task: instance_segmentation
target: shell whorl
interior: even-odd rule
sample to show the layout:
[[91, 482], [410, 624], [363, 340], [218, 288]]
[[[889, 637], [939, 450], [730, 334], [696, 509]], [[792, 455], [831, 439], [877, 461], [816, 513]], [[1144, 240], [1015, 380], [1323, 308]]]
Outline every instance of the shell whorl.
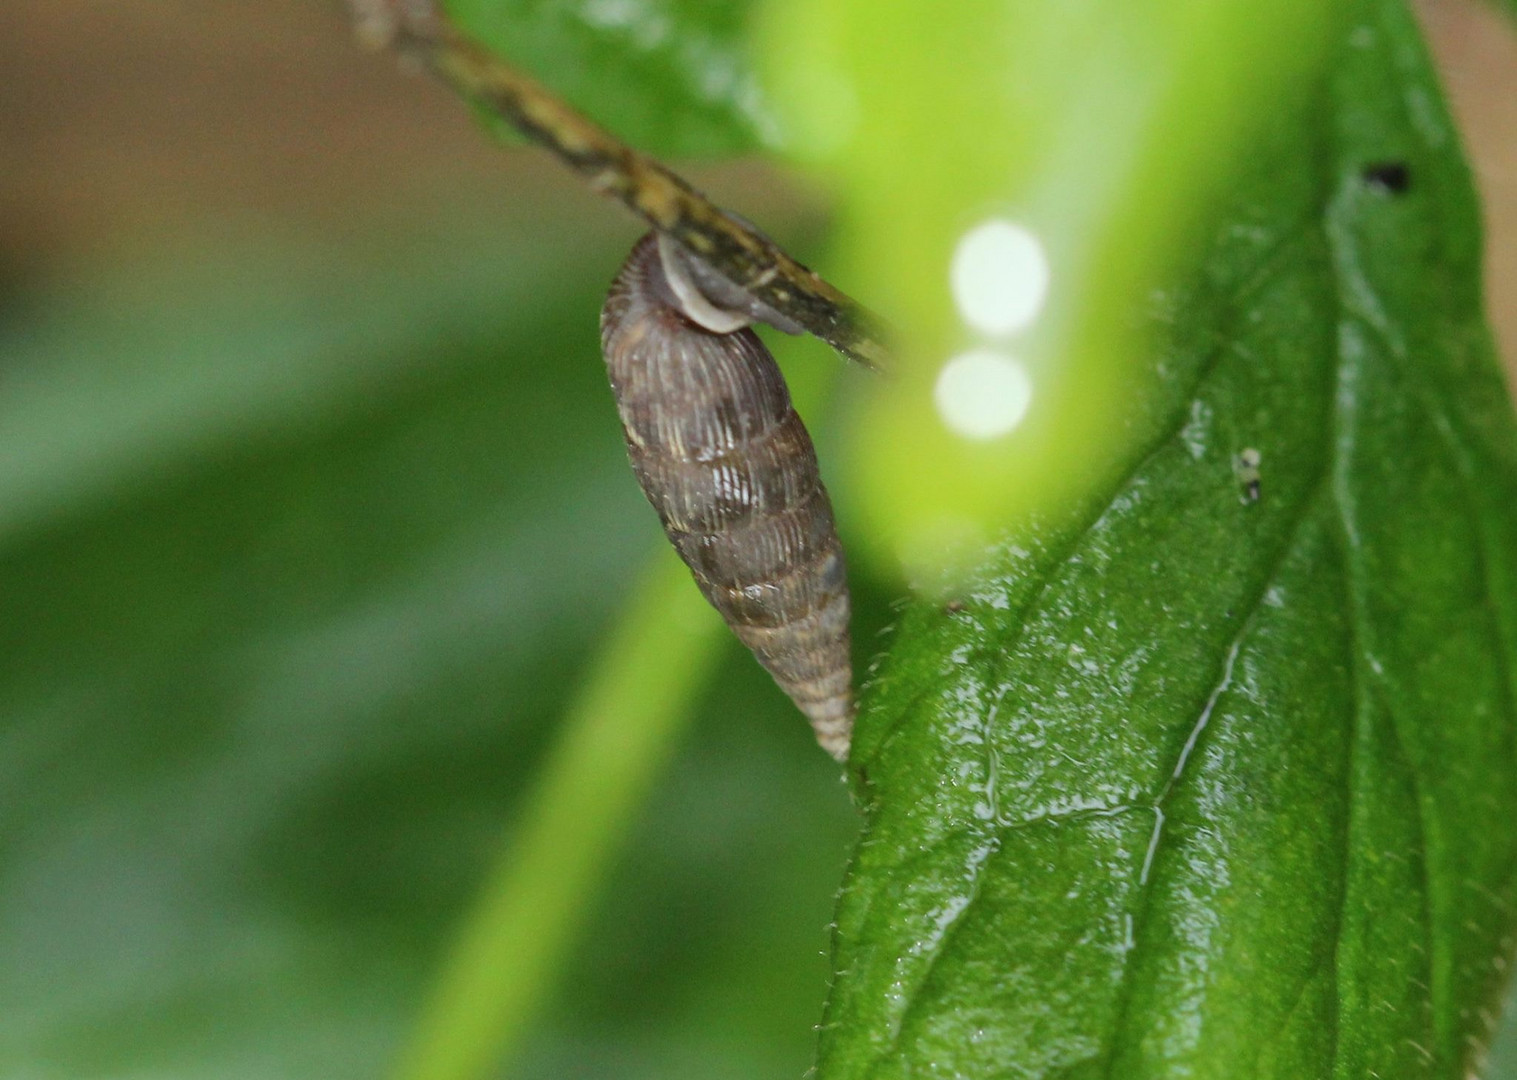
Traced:
[[[810, 720], [820, 745], [840, 761], [847, 759], [854, 712], [849, 624], [850, 608], [844, 557], [811, 440], [794, 408], [778, 365], [742, 315], [704, 295], [692, 304], [690, 290], [698, 288], [653, 233], [638, 243], [614, 282], [602, 314], [602, 345], [634, 472], [672, 542], [710, 603]], [[702, 324], [738, 327], [722, 333]]]

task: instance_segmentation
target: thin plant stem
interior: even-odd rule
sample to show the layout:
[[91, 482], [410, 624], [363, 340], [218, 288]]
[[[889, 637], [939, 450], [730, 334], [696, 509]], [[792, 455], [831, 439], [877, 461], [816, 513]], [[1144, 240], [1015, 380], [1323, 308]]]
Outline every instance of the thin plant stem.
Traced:
[[463, 97], [504, 120], [567, 164], [593, 189], [613, 197], [680, 244], [711, 271], [781, 315], [789, 323], [781, 329], [802, 328], [868, 368], [884, 368], [888, 355], [877, 316], [796, 260], [754, 226], [717, 206], [668, 167], [615, 138], [539, 84], [460, 32], [431, 0], [352, 0], [362, 39], [374, 45], [394, 44], [415, 55]]
[[692, 713], [692, 705], [727, 640], [723, 626], [693, 586], [687, 569], [663, 552], [646, 572], [592, 665], [571, 706], [518, 825], [460, 931], [429, 996], [413, 1038], [395, 1073], [396, 1080], [471, 1080], [500, 1075], [501, 1063], [515, 1053], [546, 998], [615, 860], [622, 840]]

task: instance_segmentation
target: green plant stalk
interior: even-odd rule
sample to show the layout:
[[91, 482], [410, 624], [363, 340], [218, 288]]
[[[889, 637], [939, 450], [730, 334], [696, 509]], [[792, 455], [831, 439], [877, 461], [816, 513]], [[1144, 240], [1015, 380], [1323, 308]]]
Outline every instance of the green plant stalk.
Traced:
[[648, 567], [570, 707], [520, 823], [463, 926], [431, 992], [411, 1042], [394, 1075], [400, 1080], [464, 1080], [499, 1075], [499, 1064], [517, 1049], [535, 1013], [543, 1004], [614, 860], [638, 807], [664, 765], [727, 638], [718, 617], [703, 602], [686, 569], [666, 550]]

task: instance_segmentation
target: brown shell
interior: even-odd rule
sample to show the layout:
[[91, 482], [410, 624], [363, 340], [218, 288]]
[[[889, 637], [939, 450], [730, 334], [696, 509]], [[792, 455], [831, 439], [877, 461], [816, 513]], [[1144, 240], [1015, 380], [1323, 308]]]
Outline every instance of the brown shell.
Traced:
[[639, 242], [613, 284], [602, 315], [602, 344], [633, 468], [675, 548], [691, 570], [704, 595], [813, 724], [819, 744], [840, 761], [847, 757], [854, 713], [849, 623], [850, 605], [843, 553], [811, 440], [791, 402], [786, 384], [771, 354], [750, 328], [717, 334], [686, 317], [668, 277], [654, 233]]

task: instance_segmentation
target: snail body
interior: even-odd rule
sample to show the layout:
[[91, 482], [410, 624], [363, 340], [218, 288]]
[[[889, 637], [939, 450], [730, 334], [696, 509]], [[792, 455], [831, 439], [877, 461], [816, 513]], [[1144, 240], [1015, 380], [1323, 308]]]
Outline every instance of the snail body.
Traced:
[[638, 243], [613, 283], [601, 318], [602, 344], [633, 470], [667, 534], [709, 602], [809, 719], [821, 746], [840, 761], [847, 758], [854, 714], [849, 623], [850, 604], [844, 557], [810, 437], [794, 409], [779, 366], [748, 324], [759, 318], [790, 331], [793, 324], [730, 286], [720, 292], [674, 244], [651, 232]]

